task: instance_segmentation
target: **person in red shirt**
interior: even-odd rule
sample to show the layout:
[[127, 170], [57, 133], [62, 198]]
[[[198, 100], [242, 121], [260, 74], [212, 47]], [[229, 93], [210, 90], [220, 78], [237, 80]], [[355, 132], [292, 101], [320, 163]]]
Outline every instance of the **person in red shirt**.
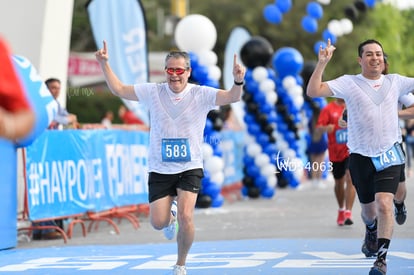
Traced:
[[135, 115], [132, 111], [128, 109], [123, 105], [122, 105], [119, 107], [118, 114], [120, 118], [123, 122], [125, 124], [135, 124], [142, 125], [145, 123]]
[[18, 77], [12, 62], [10, 50], [5, 40], [0, 36], [0, 118], [0, 137], [4, 138], [15, 141], [14, 140], [26, 137], [31, 131], [35, 122], [35, 115], [29, 103], [22, 85]]
[[332, 165], [332, 171], [335, 182], [334, 189], [336, 199], [339, 207], [337, 221], [337, 225], [352, 225], [352, 209], [355, 198], [355, 188], [352, 183], [348, 167], [349, 159], [349, 151], [346, 145], [347, 139], [347, 128], [341, 128], [338, 124], [339, 119], [340, 119], [345, 108], [345, 103], [343, 99], [336, 98], [336, 99], [327, 104], [321, 111], [317, 123], [317, 128], [319, 131], [328, 133], [328, 147], [329, 159]]

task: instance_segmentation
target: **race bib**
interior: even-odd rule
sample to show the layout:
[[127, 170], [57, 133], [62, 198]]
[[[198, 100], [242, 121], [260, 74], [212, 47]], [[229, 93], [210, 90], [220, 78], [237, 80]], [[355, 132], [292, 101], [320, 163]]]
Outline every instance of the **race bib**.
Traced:
[[376, 169], [376, 171], [381, 171], [391, 166], [400, 165], [404, 163], [405, 161], [405, 156], [403, 152], [399, 143], [395, 143], [392, 147], [382, 154], [378, 156], [374, 157], [371, 157], [373, 163]]
[[172, 138], [168, 139], [162, 139], [162, 160], [165, 162], [186, 162], [191, 161], [190, 148], [189, 144], [188, 139], [184, 138]]
[[335, 134], [336, 138], [336, 142], [339, 144], [345, 144], [347, 141], [347, 129], [340, 129], [338, 130], [337, 130]]

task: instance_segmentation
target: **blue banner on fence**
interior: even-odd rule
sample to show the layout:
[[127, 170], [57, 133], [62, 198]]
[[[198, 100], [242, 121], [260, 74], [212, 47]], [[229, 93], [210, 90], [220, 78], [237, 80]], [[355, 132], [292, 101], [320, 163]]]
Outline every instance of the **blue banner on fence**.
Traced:
[[229, 185], [238, 182], [242, 180], [244, 176], [243, 171], [243, 156], [244, 152], [243, 150], [244, 146], [245, 132], [243, 131], [223, 131], [219, 134], [221, 134], [220, 148], [222, 150], [222, 154], [223, 160], [225, 164], [224, 171], [223, 170], [225, 179], [223, 185]]
[[93, 211], [107, 210], [114, 207], [144, 203], [148, 202], [147, 178], [148, 170], [147, 159], [149, 134], [145, 132], [121, 130], [66, 130], [62, 131], [46, 131], [31, 145], [27, 147], [26, 160], [26, 176], [29, 216], [31, 220], [73, 215]]

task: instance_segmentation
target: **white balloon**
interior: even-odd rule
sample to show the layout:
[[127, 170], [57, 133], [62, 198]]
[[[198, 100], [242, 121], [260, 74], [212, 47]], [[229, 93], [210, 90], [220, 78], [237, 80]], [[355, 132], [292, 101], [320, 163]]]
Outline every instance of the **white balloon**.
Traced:
[[215, 80], [219, 80], [221, 77], [221, 70], [218, 66], [214, 65], [210, 65], [209, 67], [208, 65], [208, 74], [211, 79]]
[[206, 50], [202, 51], [198, 51], [196, 52], [198, 59], [198, 63], [201, 65], [207, 66], [207, 67], [211, 65], [216, 65], [218, 60], [217, 54], [213, 51], [209, 50]]
[[285, 76], [287, 77], [283, 78], [282, 82], [282, 86], [287, 90], [292, 87], [296, 85], [296, 79], [292, 76]]
[[208, 172], [209, 170], [210, 174], [218, 172], [223, 170], [224, 166], [224, 162], [221, 157], [215, 156], [213, 156], [209, 158], [204, 162], [204, 167]]
[[266, 68], [262, 66], [259, 66], [255, 68], [252, 73], [252, 76], [255, 81], [260, 83], [262, 81], [266, 79], [268, 79], [268, 73]]
[[265, 93], [272, 92], [275, 90], [275, 84], [273, 80], [269, 79], [264, 79], [266, 80], [261, 81], [259, 85], [259, 89]]
[[329, 5], [331, 1], [332, 0], [318, 0], [316, 1], [324, 5]]
[[248, 155], [252, 157], [254, 157], [262, 152], [262, 150], [261, 146], [256, 143], [253, 143], [248, 145], [246, 150]]
[[254, 161], [257, 167], [262, 167], [268, 164], [269, 164], [270, 160], [270, 158], [267, 154], [263, 153], [260, 154], [256, 156], [255, 157]]
[[211, 145], [207, 143], [203, 143], [202, 146], [203, 157], [204, 159], [205, 160], [211, 157], [212, 155], [213, 157], [213, 152], [214, 152], [212, 147]]
[[302, 95], [298, 95], [299, 96], [295, 96], [293, 99], [294, 104], [299, 110], [302, 107], [304, 103], [304, 99]]
[[194, 14], [183, 17], [177, 24], [175, 30], [174, 36], [175, 42], [180, 50], [195, 52], [202, 50], [211, 50], [214, 48], [217, 38], [217, 31], [214, 24], [210, 19], [205, 16], [198, 14]]
[[262, 167], [260, 167], [260, 168], [261, 175], [263, 175], [267, 177], [270, 176], [275, 176], [276, 171], [276, 167], [273, 164], [269, 163], [267, 164]]
[[273, 92], [269, 92], [265, 94], [266, 100], [266, 102], [270, 104], [271, 105], [272, 105], [276, 104], [278, 97], [276, 92], [274, 90]]
[[344, 18], [340, 20], [340, 25], [341, 23], [343, 33], [346, 34], [350, 34], [353, 30], [353, 23], [350, 19], [346, 18]]
[[289, 88], [288, 91], [289, 94], [294, 97], [297, 96], [302, 96], [303, 94], [303, 88], [300, 86], [295, 84], [295, 85]]
[[210, 175], [210, 180], [211, 182], [216, 184], [220, 186], [224, 183], [224, 178], [225, 180], [224, 173], [222, 172], [216, 172]]
[[271, 188], [275, 188], [277, 184], [277, 179], [275, 175], [275, 174], [268, 176], [267, 179], [267, 186]]
[[339, 20], [335, 19], [334, 19], [330, 21], [329, 20], [327, 27], [330, 32], [336, 36], [339, 37], [343, 35], [343, 32], [341, 24]]

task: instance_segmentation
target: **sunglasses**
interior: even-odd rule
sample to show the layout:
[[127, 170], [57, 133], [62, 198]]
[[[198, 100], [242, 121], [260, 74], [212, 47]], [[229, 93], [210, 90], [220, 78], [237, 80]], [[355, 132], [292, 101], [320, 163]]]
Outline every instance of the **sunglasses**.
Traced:
[[175, 73], [176, 75], [180, 75], [184, 74], [184, 72], [189, 68], [166, 68], [165, 70], [167, 74], [172, 75]]

